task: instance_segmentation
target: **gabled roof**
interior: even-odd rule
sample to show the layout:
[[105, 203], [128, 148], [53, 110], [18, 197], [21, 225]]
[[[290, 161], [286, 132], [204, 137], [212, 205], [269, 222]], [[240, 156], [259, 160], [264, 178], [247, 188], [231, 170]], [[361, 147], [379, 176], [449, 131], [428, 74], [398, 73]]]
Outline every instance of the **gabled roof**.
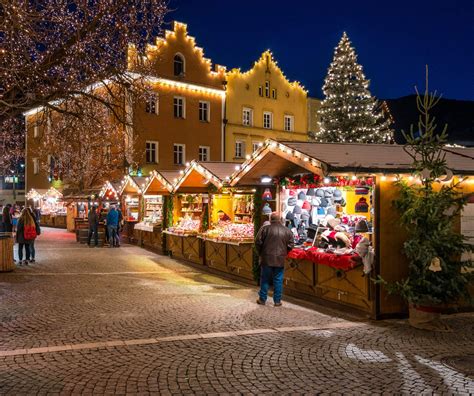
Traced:
[[230, 177], [241, 164], [226, 162], [202, 162], [192, 161], [188, 167], [185, 170], [174, 186], [174, 191], [177, 191], [181, 188], [191, 188], [202, 189], [206, 187], [208, 183], [211, 183], [218, 188], [222, 188], [224, 184], [230, 180]]
[[125, 176], [121, 183], [121, 186], [118, 192], [121, 196], [124, 192], [129, 192], [141, 194], [147, 183], [146, 177], [138, 176], [132, 176], [128, 175], [126, 176]]
[[174, 185], [174, 180], [178, 181], [177, 180], [180, 174], [179, 171], [159, 171], [153, 170], [150, 175], [150, 176], [145, 179], [147, 180], [146, 185], [142, 190], [143, 194], [164, 193], [169, 193], [173, 191]]
[[120, 182], [114, 182], [106, 181], [103, 186], [100, 192], [99, 196], [102, 198], [106, 196], [108, 198], [118, 198], [119, 196], [119, 191], [121, 186]]

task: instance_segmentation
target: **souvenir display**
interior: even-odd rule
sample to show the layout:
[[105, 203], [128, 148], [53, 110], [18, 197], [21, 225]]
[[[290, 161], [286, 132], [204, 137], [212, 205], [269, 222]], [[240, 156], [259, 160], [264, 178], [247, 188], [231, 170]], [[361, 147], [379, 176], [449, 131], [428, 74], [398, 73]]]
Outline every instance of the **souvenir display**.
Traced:
[[253, 223], [243, 224], [236, 224], [229, 222], [220, 222], [214, 229], [207, 231], [202, 235], [208, 238], [218, 241], [241, 242], [252, 242], [254, 237], [254, 228]]
[[172, 233], [178, 234], [189, 235], [197, 234], [199, 230], [200, 225], [200, 221], [187, 217], [186, 218], [182, 218], [175, 226], [171, 227], [168, 228], [168, 231]]

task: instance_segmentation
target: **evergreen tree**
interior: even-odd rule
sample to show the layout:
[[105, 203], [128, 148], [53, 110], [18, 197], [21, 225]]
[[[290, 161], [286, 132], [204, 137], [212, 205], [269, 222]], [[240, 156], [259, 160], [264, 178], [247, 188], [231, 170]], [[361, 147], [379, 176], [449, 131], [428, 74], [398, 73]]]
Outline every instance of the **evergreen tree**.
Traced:
[[335, 51], [333, 61], [330, 65], [323, 89], [325, 100], [321, 103], [320, 116], [320, 132], [316, 133], [315, 140], [322, 142], [352, 142], [375, 143], [391, 143], [391, 131], [389, 127], [390, 121], [386, 120], [377, 101], [368, 90], [369, 82], [363, 73], [362, 66], [357, 63], [357, 56], [345, 31]]

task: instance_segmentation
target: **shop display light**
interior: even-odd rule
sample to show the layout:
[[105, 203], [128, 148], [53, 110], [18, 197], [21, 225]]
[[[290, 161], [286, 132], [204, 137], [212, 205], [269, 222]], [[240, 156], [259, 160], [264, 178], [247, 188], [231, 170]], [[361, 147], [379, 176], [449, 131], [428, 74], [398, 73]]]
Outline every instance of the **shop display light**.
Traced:
[[267, 184], [272, 182], [272, 178], [271, 177], [267, 175], [263, 175], [261, 178], [261, 183], [263, 184]]

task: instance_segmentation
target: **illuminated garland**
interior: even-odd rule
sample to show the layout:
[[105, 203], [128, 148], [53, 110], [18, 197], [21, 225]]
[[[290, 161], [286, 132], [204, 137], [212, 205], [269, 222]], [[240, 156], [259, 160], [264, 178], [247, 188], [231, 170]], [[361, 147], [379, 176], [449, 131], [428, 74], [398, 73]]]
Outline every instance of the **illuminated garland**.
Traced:
[[291, 189], [302, 188], [312, 188], [333, 186], [334, 187], [349, 187], [366, 186], [370, 187], [374, 185], [374, 177], [355, 177], [357, 178], [346, 176], [328, 176], [324, 177], [314, 174], [306, 174], [304, 175], [298, 175], [291, 177], [286, 177], [277, 179], [278, 184], [282, 187]]

